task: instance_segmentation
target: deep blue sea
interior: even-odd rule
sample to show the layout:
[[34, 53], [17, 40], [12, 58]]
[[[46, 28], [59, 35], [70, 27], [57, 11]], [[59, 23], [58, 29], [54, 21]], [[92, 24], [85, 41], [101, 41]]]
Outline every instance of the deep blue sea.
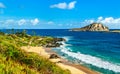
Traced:
[[[61, 47], [57, 48], [53, 48], [53, 50], [63, 57], [74, 63], [82, 64], [83, 65], [93, 70], [95, 70], [102, 73], [103, 74], [120, 74], [120, 33], [116, 33], [100, 32], [76, 32], [70, 31], [67, 29], [35, 29], [27, 29], [27, 33], [33, 35], [33, 31], [36, 32], [36, 35], [48, 36], [57, 37], [61, 37], [66, 39], [66, 42], [61, 42], [64, 44]], [[4, 30], [4, 31], [8, 32], [5, 30]]]

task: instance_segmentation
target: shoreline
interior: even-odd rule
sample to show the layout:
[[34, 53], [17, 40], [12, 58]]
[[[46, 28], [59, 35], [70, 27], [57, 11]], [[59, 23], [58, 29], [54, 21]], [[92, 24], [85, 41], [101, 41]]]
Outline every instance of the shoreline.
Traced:
[[[40, 56], [42, 56], [48, 59], [52, 62], [54, 63], [63, 69], [66, 70], [66, 69], [70, 71], [71, 73], [72, 74], [98, 74], [100, 73], [90, 70], [90, 69], [79, 64], [80, 65], [72, 63], [66, 59], [62, 58], [60, 57], [62, 56], [58, 56], [58, 54], [52, 50], [52, 48], [37, 47], [28, 46], [24, 46], [22, 47], [21, 48], [21, 49], [27, 52], [32, 52], [36, 53]], [[55, 57], [56, 55], [57, 57], [50, 58], [50, 57], [53, 53]]]
[[[86, 73], [87, 74], [101, 74], [99, 72], [91, 70], [88, 68], [79, 64], [76, 64], [71, 62], [66, 59], [62, 58], [60, 58], [63, 64], [71, 66], [76, 68]], [[47, 53], [52, 54], [56, 54], [59, 55], [57, 53], [52, 50], [52, 48], [44, 48]], [[60, 57], [61, 57], [61, 56], [60, 55]]]

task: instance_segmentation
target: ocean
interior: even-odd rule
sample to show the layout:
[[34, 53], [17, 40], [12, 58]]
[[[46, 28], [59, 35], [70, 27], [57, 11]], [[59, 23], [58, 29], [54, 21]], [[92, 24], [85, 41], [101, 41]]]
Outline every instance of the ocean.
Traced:
[[[27, 33], [31, 35], [33, 35], [33, 31], [34, 31], [36, 35], [47, 36], [58, 37], [62, 38], [61, 37], [66, 39], [66, 42], [62, 42], [63, 44], [62, 46], [55, 48], [51, 49], [53, 50], [57, 53], [64, 58], [65, 58], [74, 63], [81, 64], [91, 69], [99, 72], [103, 74], [120, 74], [120, 33], [101, 32], [76, 32], [70, 31], [67, 29], [27, 29]], [[6, 32], [8, 31], [4, 30], [2, 31]]]

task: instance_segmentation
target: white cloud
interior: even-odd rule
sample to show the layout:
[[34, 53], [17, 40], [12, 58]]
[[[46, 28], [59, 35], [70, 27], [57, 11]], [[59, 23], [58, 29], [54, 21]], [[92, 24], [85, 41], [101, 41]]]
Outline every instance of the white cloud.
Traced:
[[[26, 29], [24, 28], [29, 28], [27, 29], [32, 28], [46, 28], [47, 26], [47, 28], [55, 27], [57, 26], [53, 26], [57, 24], [53, 21], [51, 21], [39, 20], [38, 18], [28, 19], [23, 18], [19, 19], [9, 19], [5, 18], [7, 19], [0, 19], [0, 28], [16, 28], [14, 29], [18, 28], [16, 29], [21, 28], [22, 30], [22, 28]], [[48, 27], [48, 26], [49, 26], [50, 27]]]
[[[114, 22], [118, 19], [114, 19], [113, 17], [110, 17], [103, 19], [99, 22], [104, 23], [110, 23], [108, 24], [112, 23], [116, 23]], [[120, 22], [115, 22], [118, 23]]]
[[101, 22], [99, 21], [103, 20], [103, 17], [101, 16], [99, 17], [98, 18], [97, 22]]
[[37, 25], [39, 22], [38, 18], [33, 19], [35, 20], [31, 20], [32, 25]]
[[5, 25], [15, 24], [14, 23], [16, 22], [12, 19], [8, 19], [8, 20], [3, 21]]
[[63, 3], [55, 4], [50, 6], [50, 8], [55, 8], [66, 9], [67, 8], [67, 4], [65, 2]]
[[82, 23], [87, 25], [88, 24], [95, 22], [100, 23], [102, 23], [107, 26], [111, 28], [119, 28], [120, 30], [120, 18], [118, 18], [108, 17], [104, 18], [102, 16], [100, 17], [96, 18], [98, 19], [92, 19], [86, 20], [83, 22]]
[[104, 18], [101, 16], [97, 18], [99, 19], [97, 20], [102, 20]]
[[39, 22], [38, 18], [34, 18], [36, 19], [21, 19], [17, 20], [11, 19], [4, 20], [0, 20], [0, 24], [5, 25], [20, 25], [18, 26], [25, 25], [35, 25], [39, 24]]
[[71, 1], [68, 5], [68, 9], [72, 9], [75, 8], [75, 4], [78, 2], [74, 1], [72, 3]]
[[81, 23], [88, 24], [95, 22], [95, 20], [91, 19], [89, 20], [83, 20], [85, 21]]
[[46, 24], [54, 24], [54, 22], [52, 21], [50, 21]]
[[18, 25], [22, 25], [26, 24], [27, 21], [24, 19], [22, 19], [18, 21]]
[[75, 1], [73, 1], [67, 4], [66, 2], [55, 4], [50, 6], [50, 8], [54, 8], [65, 9], [71, 9], [75, 8], [75, 4], [78, 2]]
[[0, 8], [5, 8], [5, 5], [4, 4], [0, 2]]
[[[107, 17], [107, 18], [100, 17], [97, 19], [97, 23], [98, 22], [105, 24], [120, 24], [120, 18]], [[102, 19], [99, 19], [100, 18]]]

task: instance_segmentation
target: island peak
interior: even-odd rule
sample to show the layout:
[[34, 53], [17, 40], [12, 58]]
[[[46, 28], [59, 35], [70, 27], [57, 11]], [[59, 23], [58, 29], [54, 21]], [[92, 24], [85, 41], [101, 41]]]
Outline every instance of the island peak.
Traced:
[[91, 24], [81, 28], [74, 28], [69, 31], [109, 31], [109, 29], [106, 25], [105, 27], [102, 23], [93, 23]]

